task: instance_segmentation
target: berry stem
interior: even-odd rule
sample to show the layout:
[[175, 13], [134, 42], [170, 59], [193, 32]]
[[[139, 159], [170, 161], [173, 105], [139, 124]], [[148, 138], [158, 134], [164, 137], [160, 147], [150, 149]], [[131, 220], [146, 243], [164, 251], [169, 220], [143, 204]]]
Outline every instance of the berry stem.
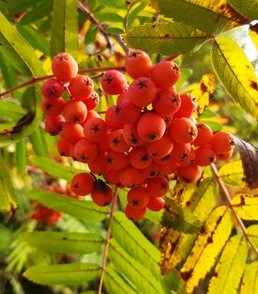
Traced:
[[[48, 75], [40, 77], [35, 77], [28, 81], [24, 83], [20, 84], [1, 93], [0, 94], [0, 99], [4, 96], [5, 96], [15, 91], [24, 87], [32, 85], [41, 81], [43, 81], [53, 77], [53, 75]], [[97, 67], [82, 69], [79, 70], [78, 73], [82, 74], [84, 73], [106, 71], [110, 70], [114, 70], [125, 71], [125, 67], [123, 66], [110, 66], [108, 67]], [[92, 78], [96, 78], [100, 76], [99, 75], [97, 75]]]
[[258, 249], [254, 246], [250, 240], [244, 224], [242, 220], [235, 211], [233, 206], [231, 202], [231, 196], [228, 190], [221, 179], [218, 172], [216, 165], [213, 163], [212, 162], [211, 167], [212, 171], [219, 186], [224, 195], [226, 200], [228, 204], [228, 207], [230, 210], [237, 223], [243, 234], [251, 250], [252, 249], [256, 255], [257, 257], [258, 255]]
[[108, 226], [105, 243], [104, 251], [103, 255], [101, 271], [100, 280], [98, 291], [98, 294], [101, 294], [103, 285], [105, 271], [106, 269], [107, 260], [108, 256], [109, 244], [111, 236], [111, 224], [113, 220], [114, 216], [114, 213], [118, 197], [119, 186], [116, 186], [114, 191], [113, 194], [113, 200], [109, 217], [108, 222]]

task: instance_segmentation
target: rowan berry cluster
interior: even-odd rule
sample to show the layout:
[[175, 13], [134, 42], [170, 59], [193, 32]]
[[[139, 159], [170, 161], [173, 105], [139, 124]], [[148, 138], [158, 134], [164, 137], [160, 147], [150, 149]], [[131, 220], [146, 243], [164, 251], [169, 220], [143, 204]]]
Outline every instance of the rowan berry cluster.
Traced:
[[[196, 123], [192, 116], [197, 106], [194, 97], [188, 93], [179, 94], [175, 86], [180, 76], [180, 69], [175, 62], [166, 60], [153, 64], [151, 59], [145, 52], [138, 50], [130, 50], [125, 60], [125, 74], [117, 70], [109, 70], [102, 75], [100, 81], [101, 87], [104, 93], [116, 97], [116, 103], [108, 108], [102, 118], [94, 109], [99, 104], [99, 96], [94, 90], [94, 82], [88, 75], [78, 75], [78, 65], [71, 55], [64, 53], [60, 53], [53, 58], [52, 67], [54, 78], [50, 79], [43, 84], [42, 89], [43, 98], [41, 106], [46, 117], [45, 128], [51, 135], [59, 135], [58, 150], [61, 155], [70, 157], [88, 165], [90, 172], [75, 175], [71, 183], [71, 189], [78, 195], [91, 195], [93, 201], [100, 206], [109, 205], [112, 201], [112, 190], [109, 184], [117, 185], [128, 189], [125, 214], [135, 222], [143, 217], [147, 209], [158, 211], [164, 207], [165, 203], [163, 196], [168, 192], [171, 175], [186, 183], [193, 183], [199, 180], [202, 174], [202, 167], [207, 166], [216, 160], [225, 160], [231, 157], [234, 145], [233, 136], [225, 132], [219, 132], [213, 133], [209, 126], [203, 123]], [[69, 95], [67, 100], [62, 97], [65, 91]]]

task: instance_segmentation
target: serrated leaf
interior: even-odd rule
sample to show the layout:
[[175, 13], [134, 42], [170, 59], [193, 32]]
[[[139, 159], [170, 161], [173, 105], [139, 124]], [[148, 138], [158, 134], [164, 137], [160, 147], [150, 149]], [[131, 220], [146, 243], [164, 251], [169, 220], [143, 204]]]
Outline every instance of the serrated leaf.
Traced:
[[258, 208], [258, 195], [248, 194], [236, 194], [232, 199], [232, 205], [235, 211], [242, 219], [247, 220], [258, 220], [258, 216], [257, 212]]
[[224, 35], [215, 38], [212, 48], [211, 56], [212, 60], [212, 64], [217, 76], [222, 84], [233, 100], [239, 104], [243, 109], [254, 117], [258, 119], [258, 78], [252, 65], [247, 58], [243, 51], [235, 41], [231, 38]]
[[28, 196], [32, 199], [36, 200], [42, 204], [48, 207], [71, 215], [85, 223], [96, 223], [101, 221], [107, 217], [109, 211], [107, 207], [100, 207], [96, 206], [93, 202], [89, 201], [84, 201], [76, 199], [60, 194], [38, 189], [34, 189], [28, 192]]
[[138, 293], [135, 288], [134, 290], [132, 287], [119, 273], [118, 271], [113, 268], [111, 264], [109, 264], [106, 269], [105, 274], [104, 284], [106, 289], [108, 293], [117, 294], [123, 293], [124, 294], [136, 294]]
[[34, 155], [36, 156], [30, 156], [29, 158], [29, 162], [34, 165], [35, 165], [42, 170], [46, 172], [51, 176], [55, 178], [61, 178], [66, 180], [70, 182], [76, 173], [83, 172], [85, 172], [85, 170], [80, 169], [72, 167], [73, 166], [67, 166], [45, 157]]
[[23, 274], [24, 277], [38, 284], [47, 285], [80, 285], [85, 282], [90, 281], [94, 279], [98, 276], [100, 272], [100, 268], [98, 265], [89, 263], [73, 263], [69, 264], [65, 264], [44, 266], [34, 266], [27, 269]]
[[252, 225], [247, 228], [247, 234], [250, 241], [254, 247], [258, 248], [258, 225]]
[[246, 265], [244, 277], [243, 277], [241, 285], [240, 294], [255, 294], [257, 293], [258, 285], [258, 261], [255, 261], [251, 263], [247, 265]]
[[215, 35], [220, 33], [223, 31], [248, 22], [247, 20], [240, 15], [233, 9], [228, 5], [226, 0], [209, 0], [205, 1], [193, 0], [159, 0], [158, 2], [161, 13], [168, 17], [172, 18], [174, 20], [179, 22], [183, 22], [187, 25], [190, 25], [199, 29], [206, 33]]
[[220, 177], [227, 186], [245, 186], [245, 184], [243, 180], [244, 178], [243, 169], [242, 164], [240, 160], [238, 160], [223, 165], [220, 169], [219, 171], [219, 175]]
[[246, 262], [248, 251], [247, 242], [243, 235], [239, 234], [231, 238], [227, 243], [219, 260], [218, 264], [217, 264], [212, 277], [209, 283], [208, 294], [215, 294], [219, 293], [223, 294], [233, 294], [237, 292], [241, 278], [243, 274]]
[[200, 280], [204, 278], [210, 270], [214, 264], [217, 257], [224, 246], [230, 235], [232, 227], [232, 223], [230, 213], [228, 212], [228, 208], [224, 206], [220, 206], [213, 211], [206, 222], [198, 235], [191, 253], [187, 259], [180, 272], [181, 274], [181, 278], [185, 281], [186, 289], [186, 293], [193, 293], [193, 291], [198, 284]]
[[121, 247], [130, 252], [131, 256], [143, 263], [157, 276], [160, 276], [158, 263], [160, 254], [158, 249], [144, 236], [134, 223], [125, 216], [124, 213], [117, 211], [114, 215], [114, 219], [111, 225], [111, 232], [114, 239], [118, 242]]
[[132, 257], [132, 252], [125, 250], [121, 247], [119, 245], [115, 240], [116, 239], [111, 239], [110, 242], [109, 252], [109, 256], [115, 266], [119, 272], [123, 273], [126, 277], [128, 279], [134, 284], [136, 288], [139, 293], [158, 293], [163, 294], [164, 290], [161, 284], [159, 279], [149, 270], [151, 270], [146, 263], [143, 263], [136, 259]]
[[128, 31], [124, 36], [126, 43], [131, 47], [143, 50], [149, 53], [157, 53], [167, 55], [176, 55], [185, 53], [196, 50], [205, 42], [207, 38], [206, 34], [193, 28], [194, 27], [187, 26], [181, 23], [170, 22], [168, 23], [157, 23], [141, 25]]
[[227, 0], [228, 4], [234, 8], [238, 13], [247, 18], [252, 20], [256, 20], [257, 19], [258, 11], [258, 2], [255, 0]]
[[52, 57], [57, 54], [61, 52], [66, 52], [71, 54], [75, 59], [78, 53], [78, 24], [77, 5], [78, 5], [77, 1], [69, 0], [64, 1], [62, 0], [54, 0], [54, 7], [52, 19], [51, 32], [50, 52]]
[[86, 254], [98, 251], [103, 243], [104, 241], [102, 237], [98, 235], [91, 233], [67, 232], [30, 232], [22, 235], [21, 240], [26, 242], [31, 246], [36, 247], [43, 251], [61, 253], [71, 253]]
[[44, 71], [42, 69], [40, 62], [35, 53], [33, 48], [31, 46], [21, 35], [10, 22], [6, 19], [4, 15], [0, 11], [0, 45], [1, 43], [0, 50], [1, 54], [3, 54], [6, 59], [10, 61], [13, 66], [21, 73], [28, 76], [31, 75], [35, 77], [39, 76], [44, 75]]
[[235, 136], [234, 141], [236, 146], [240, 154], [240, 157], [242, 162], [244, 173], [244, 180], [247, 184], [250, 189], [254, 189], [258, 187], [258, 148], [257, 148], [249, 143], [242, 140], [236, 137]]
[[14, 188], [12, 184], [9, 172], [1, 153], [0, 154], [0, 167], [1, 165], [0, 172], [0, 209], [11, 214], [16, 208], [17, 207], [16, 200], [16, 196]]
[[210, 100], [213, 96], [216, 86], [215, 82], [215, 78], [213, 74], [205, 74], [207, 75], [203, 75], [199, 84], [191, 93], [196, 100], [197, 102], [197, 108], [195, 112], [195, 114], [197, 117], [201, 115], [205, 109], [209, 104]]

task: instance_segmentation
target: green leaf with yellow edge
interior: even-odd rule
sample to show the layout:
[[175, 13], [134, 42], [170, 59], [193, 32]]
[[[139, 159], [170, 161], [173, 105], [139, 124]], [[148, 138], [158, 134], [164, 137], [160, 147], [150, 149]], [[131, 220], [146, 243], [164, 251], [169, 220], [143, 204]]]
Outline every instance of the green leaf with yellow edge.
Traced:
[[245, 54], [238, 44], [231, 38], [224, 35], [215, 38], [212, 48], [211, 54], [212, 64], [216, 74], [220, 80], [221, 83], [232, 98], [236, 102], [247, 112], [257, 119], [258, 117], [258, 78], [252, 65], [247, 58]]
[[164, 290], [161, 282], [162, 277], [160, 273], [158, 278], [154, 275], [147, 263], [134, 258], [132, 254], [133, 252], [127, 249], [123, 249], [116, 241], [115, 239], [111, 239], [109, 245], [110, 243], [109, 252], [109, 257], [112, 262], [117, 270], [123, 274], [136, 288], [139, 293], [161, 293], [159, 294], [167, 293], [168, 289]]
[[228, 4], [235, 9], [238, 13], [247, 18], [251, 20], [257, 20], [258, 10], [258, 4], [257, 0], [227, 0]]
[[241, 283], [240, 294], [255, 294], [257, 293], [258, 285], [258, 261], [254, 261], [246, 265], [245, 272], [244, 276]]
[[215, 78], [213, 74], [205, 74], [207, 75], [203, 75], [199, 84], [191, 93], [192, 96], [196, 99], [197, 103], [197, 108], [195, 111], [194, 116], [197, 117], [201, 115], [205, 109], [209, 104], [210, 100], [213, 96], [216, 86], [215, 82]]
[[243, 235], [238, 234], [229, 239], [225, 247], [217, 265], [216, 266], [213, 275], [209, 283], [208, 294], [215, 294], [219, 293], [224, 294], [231, 294], [237, 293], [239, 286], [241, 278], [244, 272], [246, 261], [248, 253], [248, 248], [246, 240]]
[[220, 169], [219, 171], [219, 175], [220, 177], [227, 186], [233, 186], [231, 187], [237, 186], [244, 187], [245, 185], [244, 180], [243, 182], [244, 177], [242, 164], [240, 160], [238, 160], [223, 165]]
[[65, 264], [42, 266], [34, 266], [27, 269], [23, 274], [24, 277], [37, 284], [48, 285], [81, 285], [82, 283], [90, 281], [98, 277], [100, 273], [100, 268], [98, 265], [90, 263], [71, 263], [69, 264]]
[[67, 196], [60, 194], [38, 189], [33, 189], [28, 192], [28, 196], [32, 199], [36, 200], [42, 204], [52, 209], [66, 213], [86, 223], [97, 223], [101, 221], [107, 217], [109, 210], [107, 207], [99, 207], [91, 201], [86, 201], [80, 200]]
[[232, 203], [231, 201], [234, 210], [242, 219], [247, 220], [258, 220], [258, 213], [257, 215], [258, 207], [258, 195], [248, 194], [236, 194], [232, 199]]
[[[194, 185], [183, 184], [176, 184], [178, 196], [182, 201], [182, 205], [190, 208], [200, 221], [204, 222], [213, 210], [217, 203], [218, 187], [216, 182], [212, 176], [203, 180], [199, 185], [193, 189]], [[162, 249], [161, 266], [161, 270], [164, 275], [174, 268], [186, 258], [190, 252], [196, 238], [196, 233], [191, 235], [187, 234], [163, 227], [161, 231], [162, 236], [161, 240], [160, 245]], [[179, 195], [184, 195], [188, 193], [190, 194], [185, 199]], [[177, 199], [176, 198], [175, 194], [173, 199]], [[187, 186], [184, 190], [183, 186]], [[189, 188], [190, 185], [193, 188]]]
[[87, 172], [85, 170], [76, 168], [71, 166], [67, 166], [63, 164], [57, 162], [48, 158], [47, 158], [40, 156], [34, 155], [29, 157], [29, 162], [42, 170], [46, 172], [51, 176], [55, 178], [61, 178], [66, 180], [70, 182], [76, 173], [85, 172]]
[[36, 247], [43, 251], [61, 253], [71, 253], [86, 254], [95, 252], [99, 250], [104, 241], [102, 237], [96, 234], [91, 233], [69, 232], [54, 232], [48, 231], [50, 232], [30, 232], [26, 233], [21, 236], [21, 240], [26, 242], [31, 246]]
[[8, 169], [2, 156], [0, 152], [0, 202], [0, 208], [1, 210], [6, 212], [11, 213], [16, 209], [17, 205], [17, 201], [14, 187], [13, 186]]
[[180, 271], [181, 277], [184, 281], [186, 286], [186, 293], [193, 293], [194, 289], [198, 285], [200, 280], [204, 278], [213, 266], [216, 261], [217, 257], [224, 246], [230, 235], [232, 227], [232, 223], [231, 216], [226, 206], [220, 206], [213, 211], [200, 231], [198, 235], [193, 248], [185, 263]]
[[250, 241], [254, 247], [258, 248], [258, 225], [252, 225], [247, 228], [247, 234]]
[[71, 54], [75, 59], [78, 53], [78, 11], [78, 5], [77, 1], [69, 0], [64, 1], [62, 0], [55, 0], [54, 3], [53, 18], [52, 16], [51, 34], [50, 51], [52, 57], [57, 54], [61, 52], [66, 52]]
[[199, 29], [209, 34], [215, 35], [220, 33], [225, 30], [244, 24], [248, 22], [244, 17], [240, 15], [233, 9], [228, 5], [226, 0], [207, 0], [203, 1], [197, 0], [158, 0], [159, 4], [160, 12], [166, 16], [172, 18], [174, 21], [183, 22], [187, 25], [190, 25]]
[[201, 45], [205, 42], [207, 38], [206, 34], [193, 28], [194, 27], [187, 26], [181, 23], [170, 22], [168, 23], [160, 23], [146, 24], [138, 26], [128, 31], [124, 36], [125, 41], [129, 47], [137, 48], [145, 51], [149, 53], [155, 53], [167, 55], [174, 55], [186, 53], [192, 51], [198, 50]]

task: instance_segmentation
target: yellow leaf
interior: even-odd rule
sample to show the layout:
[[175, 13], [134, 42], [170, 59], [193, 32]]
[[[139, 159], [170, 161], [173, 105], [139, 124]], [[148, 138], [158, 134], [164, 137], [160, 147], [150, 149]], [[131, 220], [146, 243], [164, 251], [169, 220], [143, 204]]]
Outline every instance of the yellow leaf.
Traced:
[[252, 65], [247, 58], [245, 54], [238, 44], [231, 38], [224, 35], [215, 38], [212, 48], [212, 61], [213, 67], [216, 73], [222, 84], [229, 94], [243, 109], [254, 117], [258, 119], [258, 78]]
[[236, 294], [241, 278], [243, 274], [248, 253], [248, 249], [246, 240], [243, 235], [238, 234], [231, 238], [227, 243], [224, 249], [221, 257], [216, 267], [212, 277], [209, 284], [208, 294], [218, 294], [216, 293], [225, 294]]
[[245, 273], [242, 281], [241, 286], [240, 294], [256, 294], [258, 291], [258, 261], [254, 261], [246, 266]]
[[258, 50], [258, 38], [257, 25], [254, 27], [257, 29], [253, 29], [251, 26], [248, 31], [248, 32], [251, 39], [257, 50]]
[[258, 195], [248, 194], [238, 194], [232, 198], [232, 205], [235, 211], [242, 219], [249, 220], [258, 220], [258, 212], [257, 214], [258, 208]]
[[221, 167], [219, 171], [219, 175], [220, 177], [227, 186], [237, 186], [244, 187], [245, 185], [244, 181], [243, 180], [244, 177], [242, 163], [239, 159], [238, 161], [231, 162], [226, 164]]
[[186, 293], [193, 293], [194, 289], [198, 285], [199, 281], [205, 277], [215, 263], [217, 257], [228, 239], [231, 232], [232, 225], [231, 216], [226, 206], [220, 206], [213, 211], [209, 217], [207, 221], [198, 235], [193, 248], [181, 270], [181, 278], [184, 280], [186, 288]]
[[252, 225], [247, 228], [247, 234], [249, 239], [251, 243], [254, 247], [258, 248], [258, 225]]

